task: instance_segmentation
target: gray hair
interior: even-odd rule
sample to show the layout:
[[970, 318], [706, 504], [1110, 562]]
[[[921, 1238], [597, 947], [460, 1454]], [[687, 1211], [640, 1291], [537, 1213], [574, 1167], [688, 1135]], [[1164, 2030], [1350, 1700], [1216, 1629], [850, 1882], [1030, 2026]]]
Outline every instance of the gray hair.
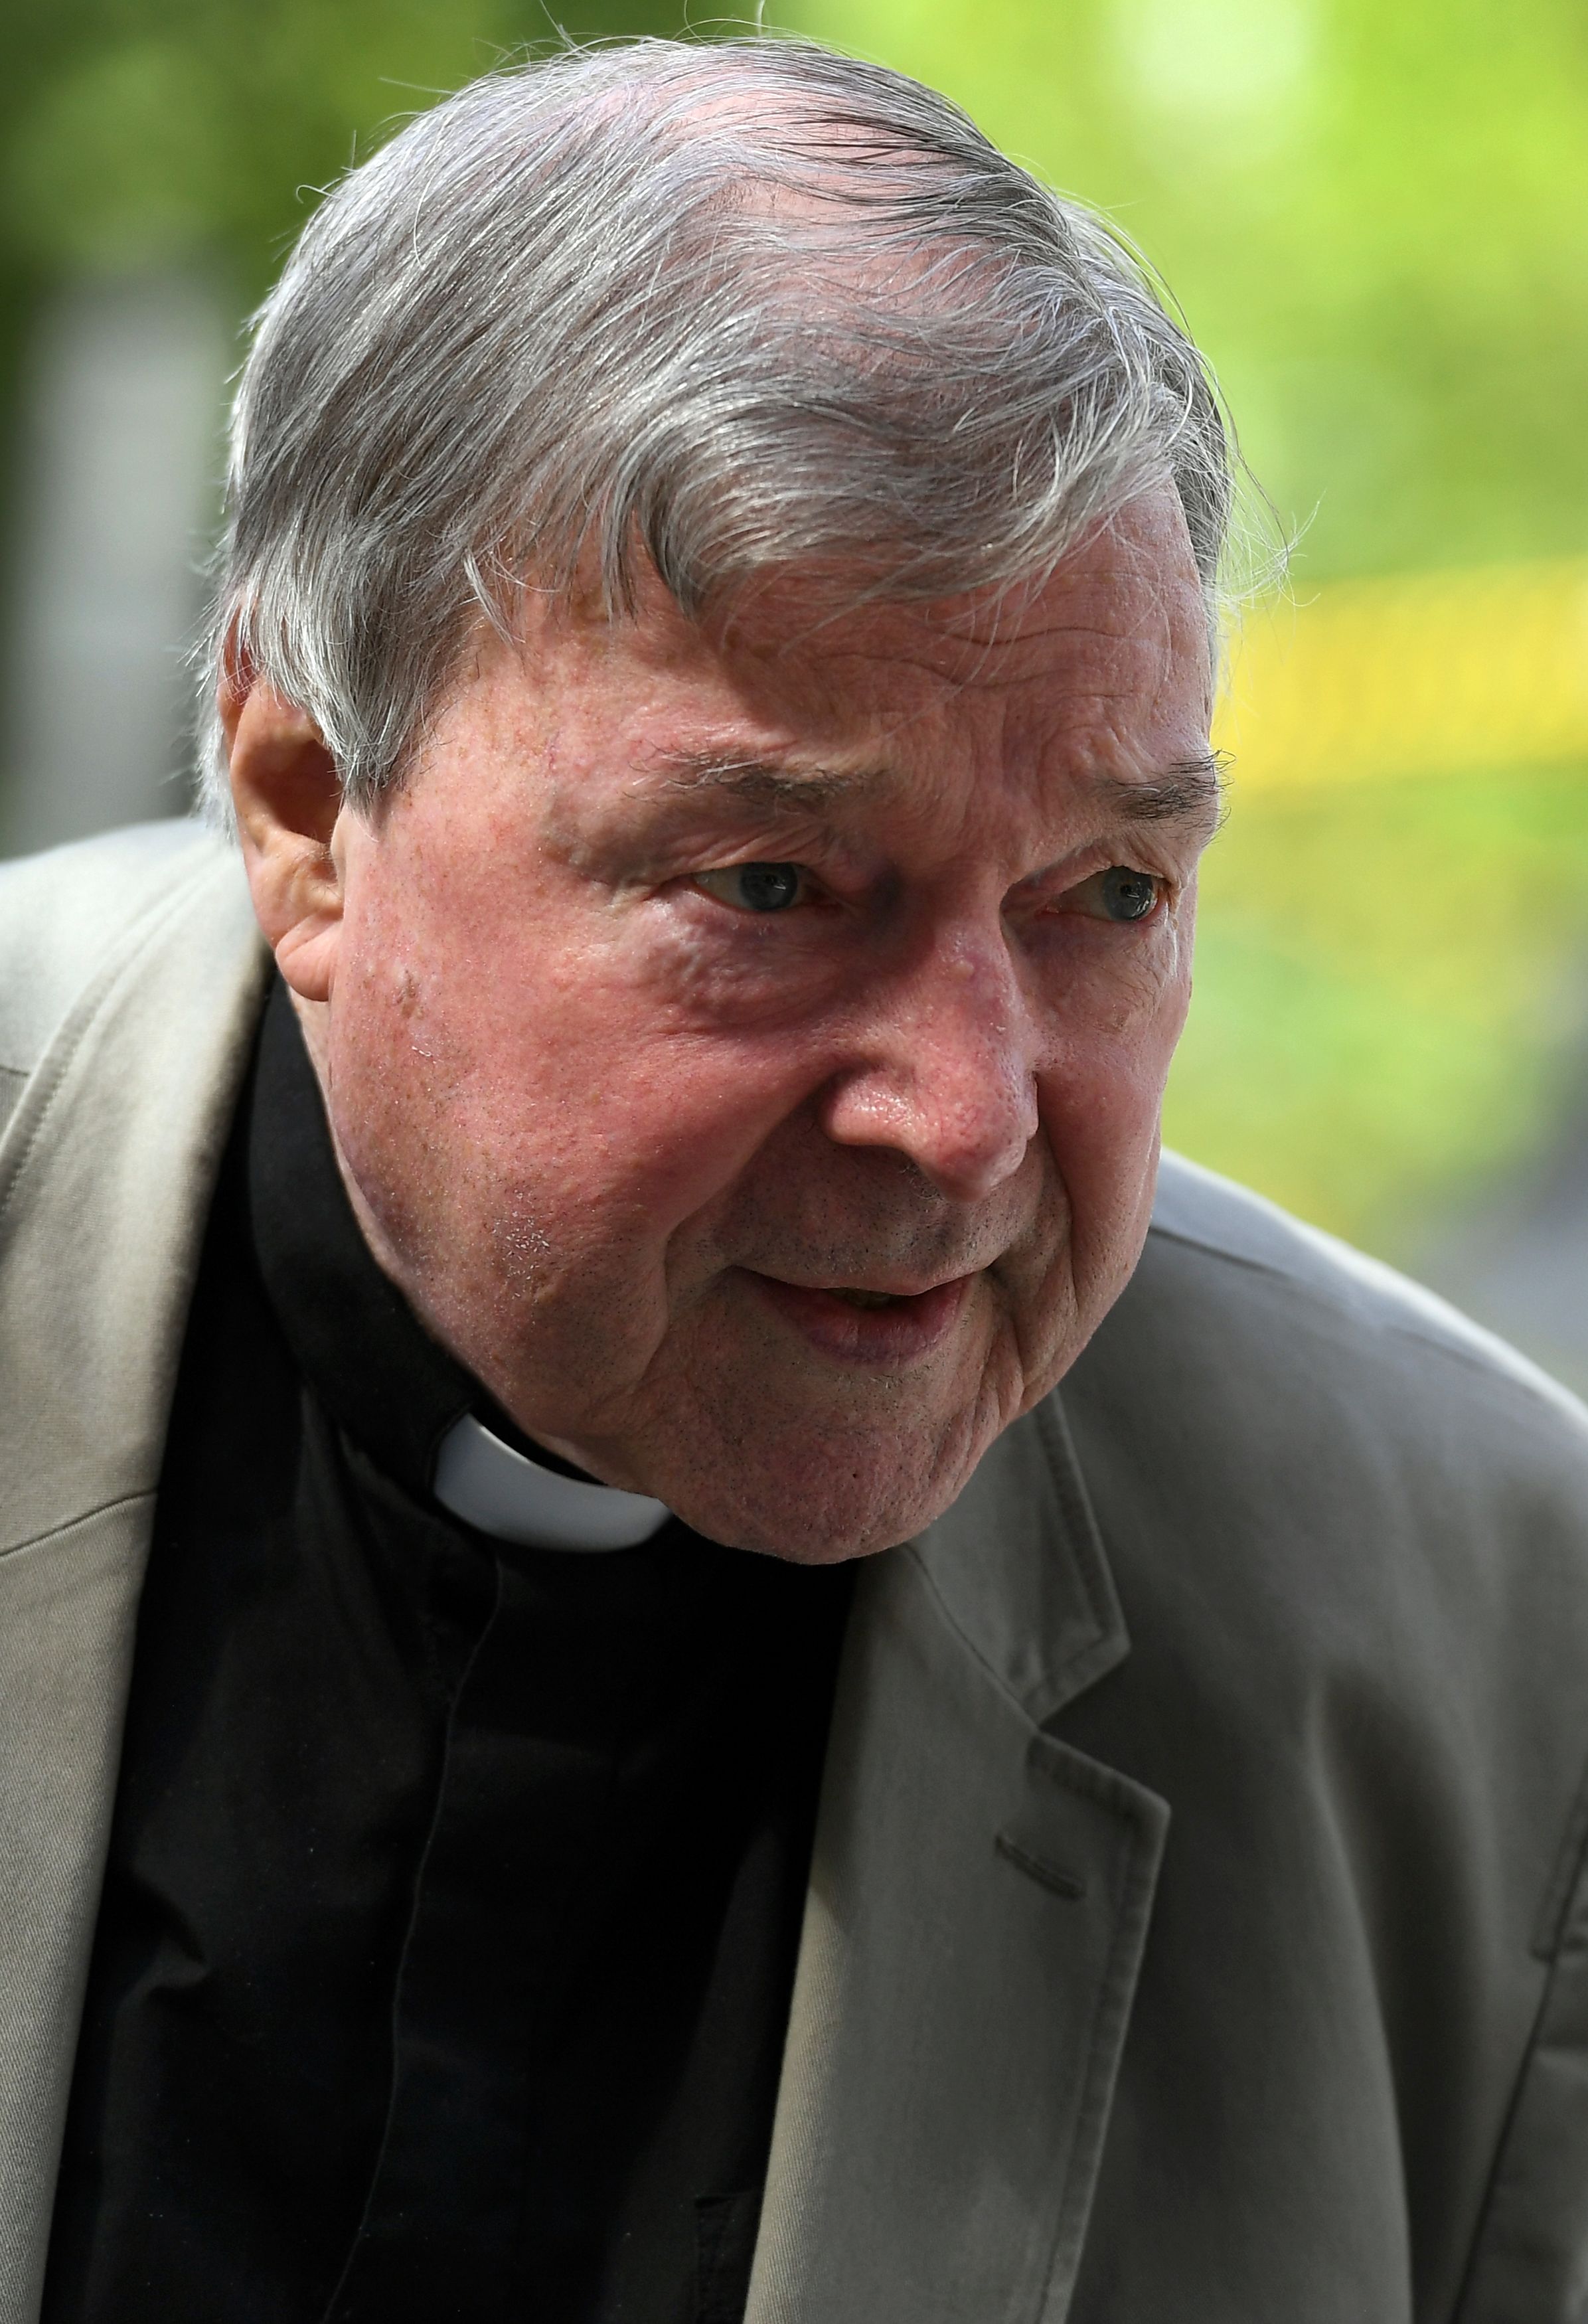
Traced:
[[[1206, 365], [1117, 234], [1003, 155], [951, 102], [898, 73], [789, 38], [756, 36], [702, 45], [648, 40], [557, 54], [494, 73], [418, 117], [325, 198], [260, 315], [234, 407], [227, 510], [205, 672], [208, 702], [229, 641], [253, 672], [317, 721], [355, 806], [397, 780], [482, 621], [509, 634], [520, 593], [594, 576], [612, 619], [632, 611], [643, 557], [691, 618], [782, 569], [814, 570], [859, 599], [925, 601], [1040, 578], [1094, 524], [1153, 486], [1177, 489], [1213, 617], [1232, 502], [1232, 446]], [[211, 804], [225, 813], [225, 754], [211, 709], [207, 774]]]

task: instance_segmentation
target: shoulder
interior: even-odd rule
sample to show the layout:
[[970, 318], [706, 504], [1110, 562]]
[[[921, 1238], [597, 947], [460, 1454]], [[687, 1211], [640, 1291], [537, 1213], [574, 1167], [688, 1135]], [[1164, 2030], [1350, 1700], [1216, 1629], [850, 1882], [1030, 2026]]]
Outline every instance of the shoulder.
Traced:
[[[1170, 1160], [1138, 1273], [1059, 1392], [1131, 1642], [1129, 1654], [1062, 1713], [1061, 1737], [1168, 1801], [1173, 1816], [1138, 2012], [1172, 2010], [1174, 2058], [1203, 2057], [1216, 2098], [1231, 2071], [1285, 2098], [1321, 2156], [1345, 2107], [1359, 2129], [1377, 2106], [1393, 2150], [1413, 2158], [1406, 2182], [1419, 2232], [1448, 2246], [1454, 2282], [1508, 2116], [1517, 2125], [1498, 2172], [1507, 2220], [1547, 2242], [1580, 2224], [1574, 2145], [1584, 2002], [1562, 1932], [1575, 1926], [1588, 1804], [1588, 1411], [1520, 1356], [1414, 1285], [1224, 1181]], [[1186, 2024], [1212, 2029], [1199, 2052], [1181, 2041]], [[1539, 2011], [1552, 1956], [1563, 1980]]]
[[1303, 1412], [1321, 1395], [1332, 1406], [1336, 1397], [1391, 1431], [1426, 1425], [1441, 1415], [1505, 1416], [1504, 1426], [1528, 1425], [1588, 1454], [1588, 1412], [1575, 1397], [1511, 1347], [1416, 1283], [1244, 1188], [1172, 1155], [1165, 1155], [1152, 1222], [1139, 1269], [1112, 1321], [1124, 1336], [1148, 1342], [1170, 1367], [1189, 1361], [1212, 1384], [1271, 1414], [1299, 1396]]
[[173, 819], [133, 827], [0, 864], [0, 1071], [14, 1078], [30, 1074], [63, 1017], [97, 970], [140, 927], [170, 911], [197, 881], [242, 883], [241, 866], [227, 842], [189, 819]]
[[1134, 1633], [1156, 1630], [1182, 1658], [1237, 1656], [1244, 1687], [1280, 1722], [1336, 1686], [1510, 1729], [1533, 1724], [1543, 1757], [1575, 1770], [1588, 1738], [1580, 1674], [1588, 1665], [1588, 1410], [1518, 1353], [1412, 1283], [1212, 1175], [1170, 1158], [1139, 1270], [1060, 1391]]

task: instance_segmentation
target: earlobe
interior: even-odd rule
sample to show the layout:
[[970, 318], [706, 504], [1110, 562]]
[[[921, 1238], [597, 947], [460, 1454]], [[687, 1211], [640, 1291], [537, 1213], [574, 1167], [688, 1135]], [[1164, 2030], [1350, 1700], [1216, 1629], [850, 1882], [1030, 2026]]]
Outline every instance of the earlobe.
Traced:
[[226, 738], [234, 813], [256, 915], [287, 983], [305, 1001], [329, 999], [343, 906], [341, 852], [335, 843], [342, 806], [340, 783], [332, 754], [314, 721], [228, 655], [219, 695], [220, 719]]

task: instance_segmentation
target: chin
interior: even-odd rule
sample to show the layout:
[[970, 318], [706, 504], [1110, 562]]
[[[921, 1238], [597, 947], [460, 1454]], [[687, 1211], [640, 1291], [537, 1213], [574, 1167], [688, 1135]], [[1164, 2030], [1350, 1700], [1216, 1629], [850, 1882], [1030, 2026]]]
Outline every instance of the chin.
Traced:
[[843, 1441], [808, 1446], [800, 1461], [765, 1462], [749, 1477], [726, 1449], [717, 1471], [649, 1486], [693, 1529], [722, 1545], [802, 1563], [827, 1565], [872, 1554], [912, 1538], [943, 1513], [962, 1490], [996, 1428], [973, 1429], [962, 1423], [929, 1444], [914, 1441]]

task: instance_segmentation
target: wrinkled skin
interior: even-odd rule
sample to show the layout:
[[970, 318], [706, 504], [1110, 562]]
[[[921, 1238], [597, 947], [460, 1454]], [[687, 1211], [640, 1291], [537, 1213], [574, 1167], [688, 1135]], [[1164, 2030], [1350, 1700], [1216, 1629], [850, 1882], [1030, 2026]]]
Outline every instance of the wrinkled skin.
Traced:
[[608, 1481], [653, 1493], [718, 1541], [814, 1563], [876, 1550], [910, 1536], [953, 1500], [993, 1437], [1056, 1383], [1118, 1295], [1139, 1255], [1152, 1198], [1161, 1089], [1189, 999], [1196, 862], [1215, 820], [1205, 614], [1180, 510], [1166, 496], [1141, 502], [1069, 558], [1049, 585], [1003, 603], [867, 611], [812, 625], [808, 591], [772, 587], [726, 632], [692, 627], [656, 585], [632, 623], [533, 598], [521, 646], [481, 645], [403, 785], [367, 817], [339, 807], [328, 754], [302, 715], [235, 669], [224, 694], [240, 825], [259, 917], [303, 1014], [353, 1203], [377, 1258], [431, 1327], [532, 1434]]

